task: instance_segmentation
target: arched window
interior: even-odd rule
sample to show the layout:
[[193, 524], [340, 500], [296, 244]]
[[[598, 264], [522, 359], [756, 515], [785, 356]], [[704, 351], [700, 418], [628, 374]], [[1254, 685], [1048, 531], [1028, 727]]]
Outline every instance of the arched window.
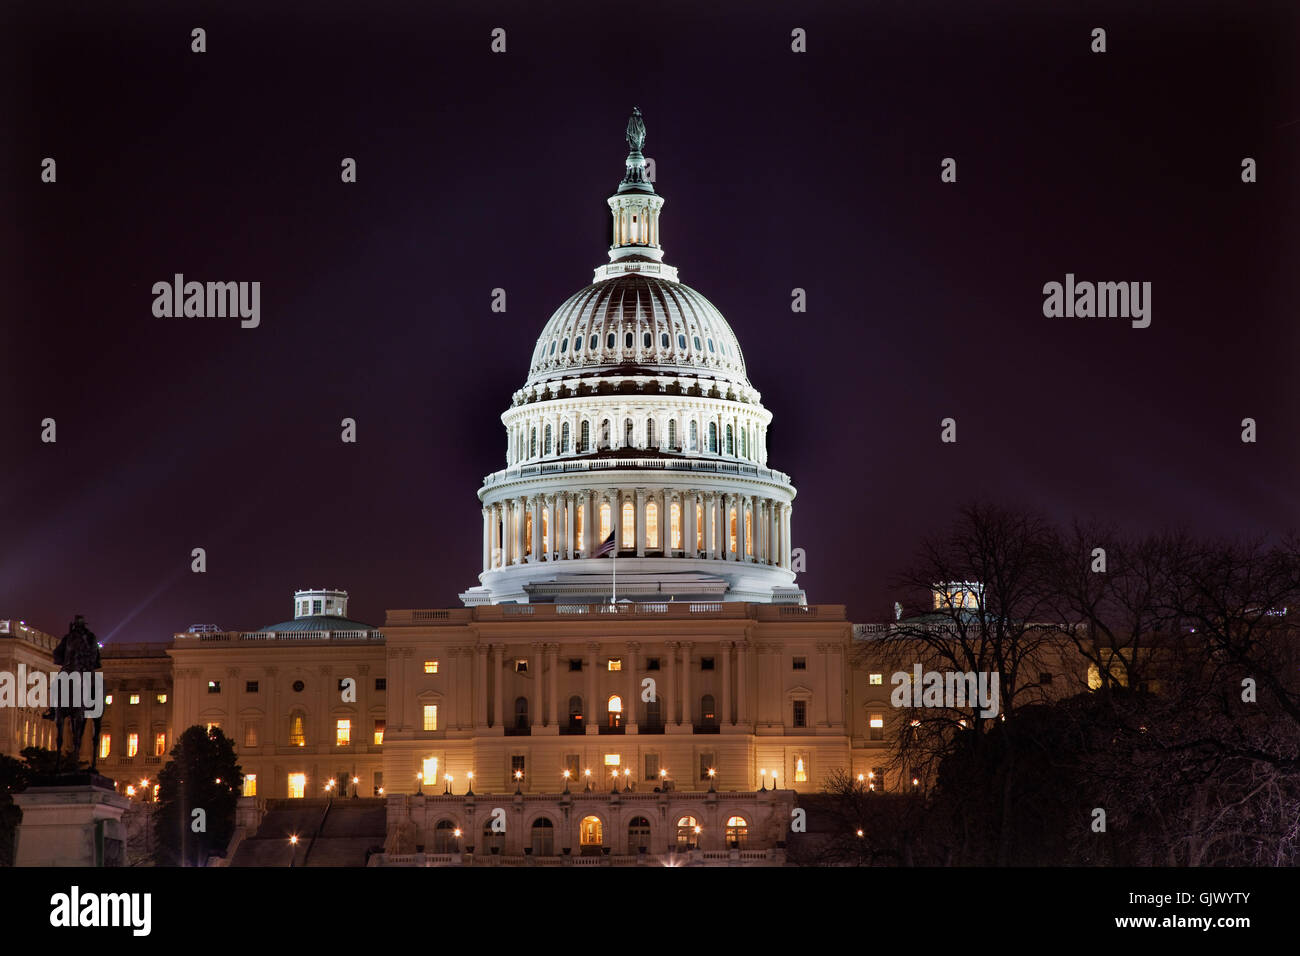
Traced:
[[579, 504], [576, 509], [575, 514], [575, 549], [580, 551], [585, 549], [584, 524], [584, 519], [586, 511], [586, 504]]
[[658, 514], [657, 501], [647, 501], [645, 511], [645, 547], [649, 550], [658, 549]]
[[553, 340], [550, 346], [548, 355], [553, 355], [555, 352], [557, 344], [557, 341]]
[[615, 346], [615, 333], [611, 331], [607, 336], [607, 343], [606, 347], [609, 349], [613, 349]]
[[628, 826], [628, 854], [642, 852], [648, 850], [651, 834], [649, 821], [644, 816], [638, 816], [631, 819]]
[[650, 331], [645, 331], [643, 334], [643, 348], [647, 349], [651, 348], [652, 342], [652, 337]]
[[676, 825], [676, 843], [678, 848], [682, 850], [692, 850], [697, 846], [700, 829], [698, 822], [693, 816], [684, 816], [679, 818]]
[[625, 423], [623, 447], [631, 447], [633, 444], [634, 428], [634, 421], [630, 418], [626, 418]]
[[704, 695], [701, 699], [701, 718], [703, 726], [716, 726], [718, 722], [715, 706], [715, 699], [713, 695]]
[[291, 712], [289, 719], [289, 742], [290, 746], [304, 747], [306, 743], [305, 738], [305, 713], [300, 710], [295, 710]]
[[552, 452], [552, 426], [548, 424], [545, 426], [544, 433], [544, 454], [549, 456]]
[[684, 335], [680, 334], [678, 336], [678, 345], [679, 349], [684, 351], [686, 348], [686, 340]]
[[529, 703], [526, 697], [521, 696], [516, 698], [514, 710], [515, 710], [515, 729], [520, 730], [529, 728]]
[[728, 554], [734, 554], [737, 552], [737, 513], [734, 507], [729, 510], [729, 543]]
[[707, 343], [710, 354], [715, 352], [714, 341], [710, 338]]
[[675, 450], [677, 446], [676, 421], [671, 418], [668, 423], [668, 445], [671, 450]]
[[572, 729], [581, 730], [584, 722], [583, 705], [583, 700], [581, 696], [574, 695], [569, 698], [569, 727]]
[[704, 540], [704, 522], [703, 505], [701, 504], [696, 506], [696, 548], [697, 552], [702, 552], [706, 550]]
[[561, 443], [560, 450], [561, 454], [568, 454], [570, 441], [570, 426], [568, 422], [564, 422], [561, 428]]
[[689, 430], [689, 450], [693, 452], [698, 450], [698, 423], [691, 420]]
[[661, 335], [661, 348], [668, 349], [670, 342], [668, 333], [664, 332]]
[[717, 453], [718, 449], [718, 435], [716, 422], [709, 422], [709, 446], [708, 450], [712, 453]]
[[610, 536], [612, 525], [612, 518], [611, 507], [608, 502], [603, 502], [600, 507], [599, 512], [599, 543], [603, 543]]
[[632, 331], [627, 331], [625, 334], [625, 349], [632, 349], [634, 345], [634, 337]]
[[452, 853], [457, 851], [455, 832], [456, 828], [454, 822], [445, 818], [436, 824], [434, 830], [433, 853]]
[[596, 333], [592, 333], [589, 340], [588, 347], [590, 351], [595, 352], [598, 344], [598, 336]]
[[583, 335], [580, 334], [574, 337], [574, 348], [575, 352], [582, 351], [584, 340]]
[[532, 510], [525, 511], [525, 538], [524, 543], [525, 555], [532, 555], [533, 517]]
[[529, 457], [531, 458], [536, 457], [537, 451], [537, 432], [536, 427], [532, 427], [530, 436]]
[[728, 848], [743, 849], [747, 843], [747, 835], [748, 821], [742, 816], [732, 816], [727, 821], [725, 834]]
[[662, 709], [660, 700], [657, 696], [656, 699], [646, 702], [646, 726], [653, 728], [662, 728], [663, 724], [662, 713]]
[[499, 854], [504, 846], [505, 834], [503, 830], [499, 832], [493, 828], [494, 820], [490, 815], [485, 821], [483, 829], [482, 844], [485, 851], [491, 854]]
[[742, 458], [748, 458], [748, 432], [747, 428], [742, 428], [740, 432], [740, 454]]
[[560, 353], [563, 354], [567, 351], [568, 342], [568, 338], [566, 338], [561, 341]]
[[694, 347], [696, 351], [701, 351], [701, 343], [700, 339], [698, 335], [693, 337], [693, 341]]
[[646, 439], [645, 446], [648, 448], [654, 448], [655, 444], [655, 424], [653, 419], [647, 419], [646, 424]]
[[726, 455], [734, 457], [735, 451], [733, 430], [732, 426], [728, 424], [725, 431], [726, 441]]
[[600, 437], [600, 448], [603, 450], [610, 448], [610, 421], [606, 419], [602, 421]]
[[620, 545], [621, 549], [635, 549], [635, 507], [630, 501], [624, 501], [622, 508], [622, 516], [621, 520], [622, 530], [622, 541]]
[[670, 516], [670, 548], [676, 550], [682, 548], [681, 507], [679, 502], [675, 501], [671, 503]]
[[613, 727], [621, 727], [623, 718], [623, 707], [622, 698], [617, 695], [611, 695], [607, 702], [608, 726]]
[[583, 853], [589, 852], [589, 848], [593, 848], [599, 854], [599, 849], [603, 844], [603, 830], [601, 820], [593, 815], [583, 817], [580, 823], [580, 845]]
[[745, 526], [746, 546], [745, 550], [747, 555], [752, 557], [754, 553], [754, 532], [753, 513], [751, 508], [745, 507]]
[[531, 847], [533, 856], [551, 856], [555, 855], [554, 840], [554, 825], [548, 818], [542, 817], [534, 821], [531, 827]]

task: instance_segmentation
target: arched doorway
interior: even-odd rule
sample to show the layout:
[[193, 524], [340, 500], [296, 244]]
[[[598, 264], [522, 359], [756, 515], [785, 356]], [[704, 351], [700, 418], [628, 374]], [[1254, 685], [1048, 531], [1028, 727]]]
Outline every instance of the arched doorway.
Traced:
[[651, 835], [650, 825], [648, 819], [642, 816], [638, 816], [631, 819], [628, 826], [628, 853], [633, 854], [649, 848]]
[[442, 819], [436, 824], [434, 830], [433, 853], [453, 853], [458, 851], [456, 836], [456, 827], [454, 822], [448, 819]]
[[607, 702], [608, 726], [612, 728], [617, 728], [622, 726], [623, 714], [623, 707], [622, 698], [617, 695], [611, 695]]
[[698, 845], [701, 828], [694, 816], [683, 816], [677, 821], [676, 832], [676, 844], [679, 850], [694, 850]]
[[747, 844], [747, 836], [748, 824], [746, 818], [739, 816], [731, 816], [728, 820], [726, 826], [726, 844], [729, 849], [743, 849]]
[[530, 841], [533, 856], [551, 856], [555, 855], [554, 842], [554, 826], [551, 820], [545, 817], [541, 817], [534, 821], [531, 828]]
[[501, 853], [504, 848], [505, 840], [505, 833], [493, 831], [493, 821], [490, 817], [484, 824], [482, 842], [482, 850], [486, 853]]
[[583, 818], [580, 823], [580, 855], [601, 855], [603, 844], [603, 825], [599, 817], [592, 815]]

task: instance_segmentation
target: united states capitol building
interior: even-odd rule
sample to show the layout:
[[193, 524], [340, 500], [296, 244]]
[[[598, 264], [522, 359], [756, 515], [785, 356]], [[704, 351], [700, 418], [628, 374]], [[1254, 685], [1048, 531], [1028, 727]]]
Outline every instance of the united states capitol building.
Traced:
[[[780, 864], [797, 794], [818, 790], [832, 769], [868, 775], [881, 790], [899, 787], [899, 773], [888, 768], [886, 737], [895, 731], [886, 669], [853, 665], [854, 630], [841, 605], [809, 604], [792, 568], [793, 483], [769, 462], [769, 413], [748, 377], [740, 340], [718, 309], [664, 260], [661, 198], [646, 172], [644, 123], [633, 113], [622, 180], [608, 200], [612, 223], [608, 257], [541, 329], [524, 382], [501, 416], [506, 438], [506, 467], [487, 476], [477, 494], [482, 515], [481, 571], [456, 608], [389, 609], [381, 626], [351, 620], [346, 591], [297, 591], [291, 619], [253, 632], [200, 631], [177, 634], [169, 645], [106, 647], [108, 692], [101, 767], [120, 782], [147, 788], [178, 733], [193, 725], [219, 726], [236, 746], [245, 778], [233, 863], [283, 865], [283, 840], [264, 822], [294, 801], [353, 795], [382, 820], [383, 853], [369, 856], [370, 865], [454, 865], [481, 860], [590, 863]], [[20, 749], [17, 729], [4, 749]]]

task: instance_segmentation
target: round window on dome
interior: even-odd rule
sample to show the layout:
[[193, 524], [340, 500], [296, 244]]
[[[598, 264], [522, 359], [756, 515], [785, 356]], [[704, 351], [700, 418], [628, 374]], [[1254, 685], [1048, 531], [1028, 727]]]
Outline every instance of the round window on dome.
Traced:
[[682, 350], [686, 350], [686, 339], [684, 335], [680, 334], [678, 336], [678, 348]]

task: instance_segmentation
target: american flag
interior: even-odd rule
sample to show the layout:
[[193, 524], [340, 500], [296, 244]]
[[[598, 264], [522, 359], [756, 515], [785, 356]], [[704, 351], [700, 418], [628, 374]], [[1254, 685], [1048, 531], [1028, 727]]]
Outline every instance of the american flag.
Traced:
[[592, 556], [597, 558], [606, 556], [616, 552], [614, 531], [611, 530], [610, 534], [594, 552]]

